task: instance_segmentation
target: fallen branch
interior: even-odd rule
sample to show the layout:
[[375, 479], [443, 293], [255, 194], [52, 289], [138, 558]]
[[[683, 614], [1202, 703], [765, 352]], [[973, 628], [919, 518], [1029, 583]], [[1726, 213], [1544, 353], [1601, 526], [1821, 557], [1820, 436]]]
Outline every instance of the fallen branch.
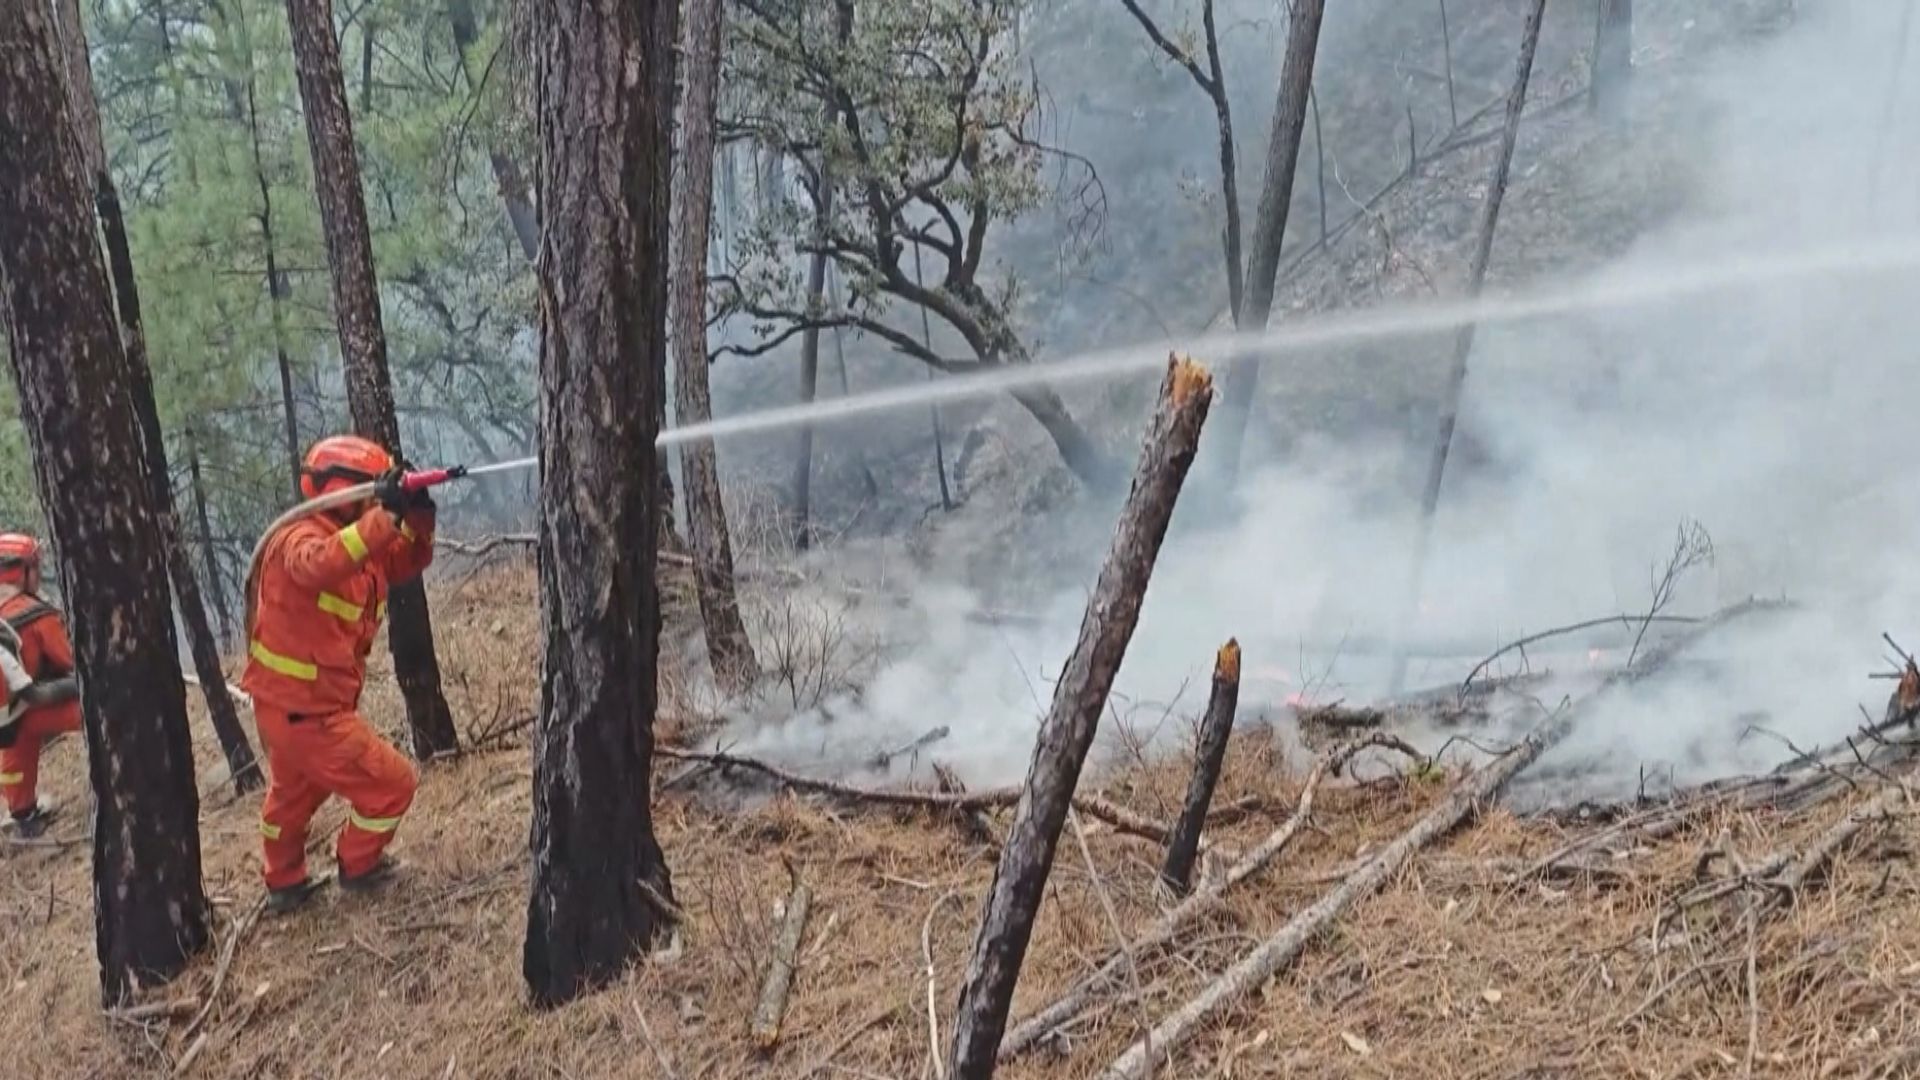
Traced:
[[[1228, 890], [1263, 872], [1289, 845], [1310, 819], [1316, 793], [1325, 775], [1337, 774], [1351, 758], [1369, 747], [1393, 748], [1418, 759], [1422, 756], [1405, 743], [1389, 735], [1374, 734], [1336, 749], [1316, 762], [1305, 779], [1294, 813], [1233, 865], [1222, 878], [1206, 882], [1161, 917], [1132, 942], [1133, 957], [1142, 959], [1169, 945], [1204, 912], [1212, 908]], [[1115, 953], [1089, 974], [1078, 981], [1051, 1004], [1015, 1026], [1001, 1042], [998, 1057], [1003, 1062], [1010, 1061], [1091, 1007], [1098, 992], [1115, 984], [1130, 960], [1124, 953]]]
[[921, 944], [926, 984], [926, 1015], [928, 1028], [929, 1060], [935, 1080], [944, 1080], [945, 1074], [937, 1014], [937, 970], [932, 950], [931, 931], [933, 921], [942, 907], [950, 900], [957, 898], [958, 893], [950, 891], [941, 896], [930, 908], [923, 922], [921, 934]]
[[137, 1024], [158, 1019], [178, 1019], [192, 1015], [201, 1004], [196, 996], [182, 999], [154, 1002], [122, 1009], [107, 1010], [105, 1015], [110, 1021]]
[[1546, 630], [1505, 644], [1482, 660], [1467, 674], [1460, 687], [1460, 696], [1464, 698], [1475, 679], [1506, 654], [1557, 637], [1595, 628], [1617, 624], [1630, 630], [1644, 623], [1695, 625], [1702, 621], [1697, 617], [1629, 615], [1623, 613]]
[[[757, 772], [785, 786], [852, 801], [957, 812], [1003, 809], [1018, 804], [1020, 789], [1008, 787], [971, 792], [944, 792], [903, 789], [869, 788], [795, 773], [764, 761], [723, 752], [696, 751], [661, 746], [654, 749], [657, 757], [699, 763], [719, 768], [738, 768]], [[1098, 795], [1075, 795], [1072, 804], [1076, 810], [1121, 832], [1159, 843], [1166, 843], [1168, 828]], [[1219, 814], [1243, 814], [1254, 805], [1243, 799], [1220, 809]]]
[[[214, 979], [205, 1002], [183, 1033], [183, 1038], [191, 1038], [204, 1024], [217, 1004], [239, 947], [265, 910], [266, 898], [264, 894], [249, 910], [241, 916], [223, 946], [216, 966]], [[196, 1051], [190, 1050], [179, 1067], [182, 1071]]]
[[1371, 895], [1402, 869], [1422, 848], [1458, 825], [1571, 730], [1574, 712], [1566, 708], [1552, 715], [1516, 747], [1458, 783], [1449, 796], [1318, 901], [1292, 918], [1277, 932], [1131, 1046], [1101, 1073], [1102, 1078], [1144, 1078], [1154, 1071], [1156, 1057], [1164, 1058], [1181, 1048], [1209, 1018], [1260, 987], [1299, 956], [1307, 946], [1358, 900]]
[[757, 1049], [764, 1053], [771, 1051], [778, 1042], [797, 965], [797, 956], [811, 906], [812, 891], [789, 866], [792, 885], [775, 948], [751, 1022], [750, 1033]]

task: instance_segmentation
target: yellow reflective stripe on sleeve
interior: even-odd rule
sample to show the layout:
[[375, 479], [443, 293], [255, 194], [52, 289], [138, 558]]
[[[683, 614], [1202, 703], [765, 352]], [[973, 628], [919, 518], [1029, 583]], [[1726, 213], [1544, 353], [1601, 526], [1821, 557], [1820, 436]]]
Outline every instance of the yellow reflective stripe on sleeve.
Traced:
[[407, 540], [412, 541], [416, 539], [417, 535], [410, 525], [402, 521], [399, 531], [401, 536]]
[[318, 669], [316, 665], [278, 654], [269, 649], [257, 640], [251, 643], [250, 652], [252, 658], [268, 669], [282, 675], [304, 681], [317, 681]]
[[401, 817], [377, 818], [366, 817], [355, 811], [350, 811], [350, 820], [353, 825], [367, 832], [380, 833], [388, 833], [393, 832], [401, 821]]
[[260, 823], [260, 832], [267, 840], [278, 840], [281, 836], [281, 828], [263, 820]]
[[387, 601], [383, 599], [378, 604], [376, 610], [376, 621], [383, 621], [387, 613]]
[[318, 597], [318, 608], [345, 621], [358, 622], [364, 615], [364, 606], [354, 604], [334, 594], [327, 592], [321, 592]]
[[347, 526], [337, 533], [338, 538], [355, 562], [362, 562], [368, 557], [369, 550], [359, 530], [356, 522]]
[[25, 778], [23, 773], [13, 772], [9, 773], [0, 773], [0, 786], [9, 786], [18, 785], [24, 783]]

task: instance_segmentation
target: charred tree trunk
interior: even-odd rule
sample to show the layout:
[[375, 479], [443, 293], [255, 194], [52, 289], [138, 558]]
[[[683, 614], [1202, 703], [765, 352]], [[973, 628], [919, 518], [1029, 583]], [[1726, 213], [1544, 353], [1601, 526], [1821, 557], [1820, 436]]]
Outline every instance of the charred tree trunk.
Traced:
[[1236, 713], [1240, 671], [1240, 647], [1231, 639], [1218, 653], [1212, 681], [1211, 695], [1195, 748], [1195, 761], [1183, 812], [1171, 836], [1161, 874], [1162, 879], [1177, 895], [1185, 895], [1191, 887], [1191, 874], [1210, 805], [1224, 760]]
[[[795, 467], [793, 510], [796, 548], [803, 551], [809, 548], [811, 529], [810, 496], [813, 453], [813, 427], [810, 421], [802, 421], [799, 428]], [[812, 404], [817, 396], [820, 327], [815, 322], [803, 332], [801, 356], [800, 404], [803, 408]], [[824, 296], [827, 255], [824, 250], [816, 250], [810, 258], [807, 283], [808, 319], [818, 320], [824, 311]], [[815, 220], [816, 247], [824, 248], [824, 238], [830, 222], [832, 189], [826, 160], [823, 154]]]
[[650, 779], [660, 613], [655, 575], [659, 486], [655, 481], [656, 402], [663, 391], [668, 182], [666, 118], [671, 109], [674, 12], [669, 1], [538, 0], [537, 64], [542, 171], [540, 599], [544, 647], [541, 711], [534, 738], [533, 870], [522, 970], [536, 1006], [553, 1007], [618, 977], [674, 916], [670, 877], [651, 825]]
[[[287, 0], [288, 16], [330, 268], [334, 312], [339, 335], [349, 405], [357, 432], [385, 446], [399, 460], [403, 455], [392, 390], [363, 190], [328, 0]], [[442, 690], [425, 590], [418, 580], [391, 589], [389, 637], [398, 685], [405, 700], [415, 756], [423, 761], [458, 747], [456, 729]]]
[[[119, 197], [107, 167], [104, 139], [93, 91], [89, 57], [78, 0], [60, 0], [59, 8], [65, 58], [70, 112], [84, 167], [91, 170], [92, 192], [102, 232], [121, 334], [131, 404], [140, 427], [146, 473], [173, 592], [215, 733], [228, 763], [237, 790], [244, 793], [265, 785], [224, 677], [219, 651], [179, 525], [145, 341], [137, 284]], [[173, 645], [172, 624], [168, 623], [168, 643]]]
[[[680, 207], [672, 253], [677, 264], [671, 279], [674, 330], [676, 415], [681, 426], [708, 422], [712, 416], [705, 323], [708, 249], [711, 220], [716, 111], [722, 24], [720, 0], [687, 0], [686, 13], [684, 100], [681, 113], [683, 187], [673, 202]], [[759, 668], [738, 607], [731, 540], [719, 478], [716, 445], [708, 439], [683, 444], [680, 452], [697, 594], [710, 661], [717, 684], [729, 692], [742, 692], [756, 680]]]
[[1137, 621], [1157, 554], [1197, 446], [1212, 394], [1209, 374], [1191, 361], [1174, 360], [1169, 367], [1118, 528], [1085, 615], [1076, 646], [1057, 684], [1049, 713], [1038, 734], [1027, 780], [990, 890], [957, 1009], [949, 1075], [966, 1080], [991, 1076], [1020, 970], [1066, 814], [1109, 691]]
[[[506, 209], [509, 222], [523, 254], [530, 264], [536, 259], [539, 247], [539, 224], [530, 191], [519, 163], [502, 147], [490, 146], [488, 150], [489, 164]], [[478, 27], [470, 0], [448, 0], [447, 11], [456, 47], [460, 53], [462, 71], [470, 92], [478, 94], [483, 80], [475, 70], [472, 49], [478, 38]]]
[[172, 629], [163, 594], [151, 588], [167, 571], [137, 425], [125, 386], [126, 363], [93, 225], [87, 174], [75, 139], [51, 5], [35, 0], [0, 0], [0, 307], [42, 504], [61, 557], [60, 566], [81, 681], [89, 776], [96, 799], [93, 846], [96, 941], [105, 1003], [118, 1006], [138, 987], [172, 977], [208, 942], [208, 907], [201, 884], [198, 802], [181, 672], [170, 648]]
[[[1531, 71], [1540, 35], [1547, 0], [1533, 0], [1528, 12], [1514, 78], [1505, 106], [1505, 118], [1500, 146], [1486, 196], [1466, 288], [1468, 298], [1478, 298], [1484, 284], [1502, 203], [1507, 189], [1514, 150], [1524, 110]], [[1466, 377], [1477, 324], [1471, 321], [1461, 325], [1456, 334], [1439, 424], [1424, 484], [1411, 573], [1395, 633], [1404, 633], [1423, 589], [1426, 558]], [[1396, 644], [1392, 663], [1391, 690], [1397, 694], [1404, 682], [1407, 661], [1403, 648]]]
[[227, 642], [234, 641], [234, 629], [212, 529], [202, 474], [197, 430], [190, 425], [186, 433], [190, 488], [193, 498], [195, 515], [200, 537], [203, 563], [211, 596], [211, 605], [217, 614], [221, 630], [221, 640]]
[[1624, 108], [1631, 77], [1633, 0], [1601, 0], [1597, 6], [1596, 29], [1592, 55], [1589, 103], [1592, 112], [1616, 117]]
[[[1264, 181], [1257, 209], [1243, 299], [1236, 327], [1249, 335], [1259, 336], [1265, 331], [1271, 312], [1283, 239], [1286, 231], [1299, 152], [1303, 136], [1325, 0], [1297, 0], [1292, 6], [1286, 53], [1271, 130]], [[1220, 445], [1222, 471], [1229, 485], [1237, 480], [1244, 439], [1260, 377], [1259, 356], [1242, 356], [1227, 368], [1223, 381]]]

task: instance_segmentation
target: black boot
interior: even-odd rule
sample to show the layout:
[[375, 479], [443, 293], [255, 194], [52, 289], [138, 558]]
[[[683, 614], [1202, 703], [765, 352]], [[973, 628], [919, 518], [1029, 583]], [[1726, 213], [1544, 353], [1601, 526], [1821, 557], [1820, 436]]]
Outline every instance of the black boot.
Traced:
[[16, 837], [23, 839], [35, 839], [43, 836], [57, 814], [51, 809], [37, 806], [27, 811], [14, 813], [12, 819]]
[[324, 880], [316, 882], [310, 879], [304, 879], [294, 885], [269, 890], [265, 906], [267, 912], [275, 916], [288, 914], [300, 909], [325, 885]]
[[376, 892], [391, 884], [398, 875], [402, 866], [401, 862], [390, 855], [382, 853], [373, 866], [359, 874], [350, 875], [343, 869], [337, 873], [339, 885], [344, 892], [359, 894]]

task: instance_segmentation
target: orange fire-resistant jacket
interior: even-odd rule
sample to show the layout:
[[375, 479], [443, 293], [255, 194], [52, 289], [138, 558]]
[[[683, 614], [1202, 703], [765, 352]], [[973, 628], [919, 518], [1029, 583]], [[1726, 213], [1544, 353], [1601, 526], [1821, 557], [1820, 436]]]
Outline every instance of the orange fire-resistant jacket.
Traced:
[[241, 681], [242, 688], [260, 702], [293, 715], [330, 714], [356, 709], [361, 692], [367, 658], [384, 615], [389, 586], [416, 578], [432, 562], [433, 511], [410, 511], [403, 523], [376, 506], [345, 527], [329, 515], [313, 515], [286, 526], [268, 539], [259, 567], [248, 663]]

